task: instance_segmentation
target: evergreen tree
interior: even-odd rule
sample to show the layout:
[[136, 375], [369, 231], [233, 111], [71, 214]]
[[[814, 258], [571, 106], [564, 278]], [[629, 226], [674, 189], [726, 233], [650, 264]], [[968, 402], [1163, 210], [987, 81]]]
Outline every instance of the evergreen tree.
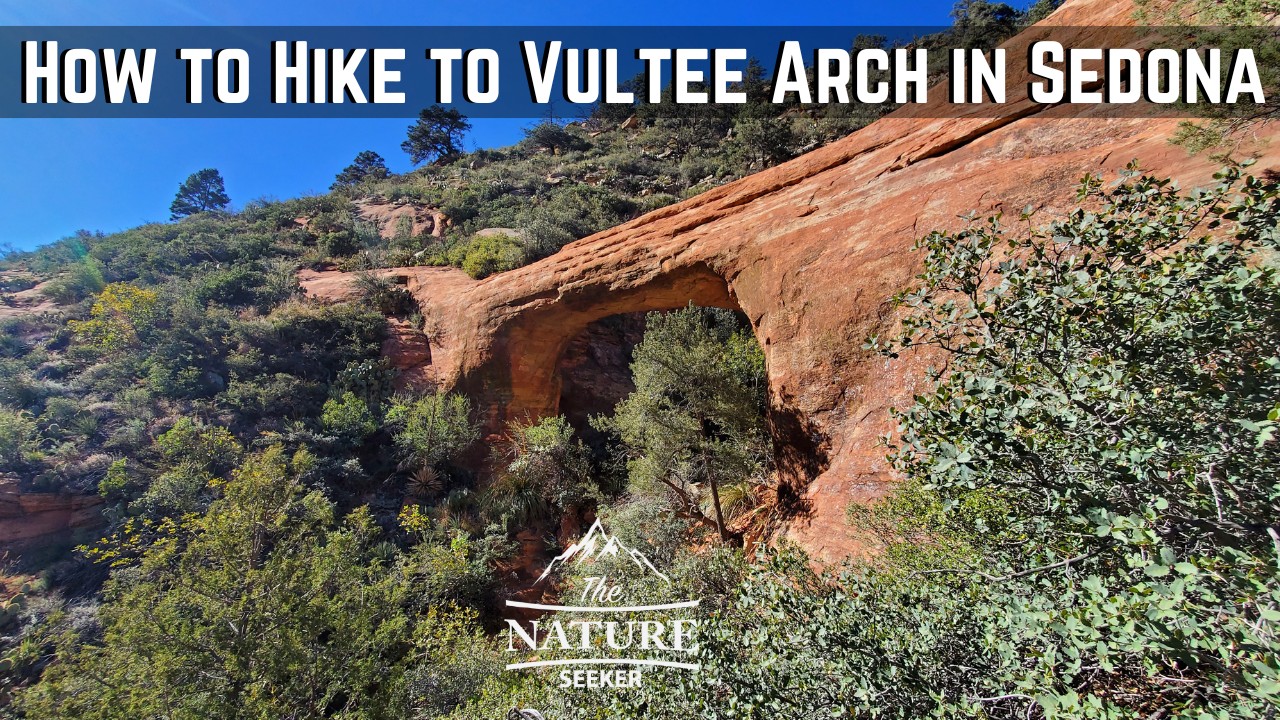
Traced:
[[355, 158], [352, 164], [347, 166], [343, 171], [336, 176], [335, 182], [331, 185], [331, 189], [355, 186], [367, 179], [384, 179], [389, 177], [390, 173], [383, 158], [376, 152], [368, 149], [359, 153]]
[[218, 170], [211, 168], [205, 168], [190, 175], [181, 185], [170, 208], [172, 221], [198, 213], [225, 209], [230, 202], [230, 198], [226, 193], [223, 179]]
[[602, 428], [618, 434], [627, 451], [629, 474], [635, 490], [660, 490], [673, 500], [678, 515], [715, 529], [724, 542], [733, 538], [726, 521], [730, 516], [722, 496], [724, 488], [763, 476], [770, 450], [764, 423], [765, 393], [764, 356], [749, 329], [740, 329], [730, 312], [690, 307], [674, 313], [650, 313], [644, 340], [635, 348], [632, 369], [636, 390], [617, 406], [614, 417], [597, 422]]
[[409, 128], [408, 139], [402, 143], [402, 149], [408, 154], [415, 165], [428, 161], [444, 162], [453, 159], [463, 151], [461, 145], [464, 134], [471, 128], [471, 124], [455, 109], [447, 109], [439, 105], [433, 105], [422, 110], [417, 123]]

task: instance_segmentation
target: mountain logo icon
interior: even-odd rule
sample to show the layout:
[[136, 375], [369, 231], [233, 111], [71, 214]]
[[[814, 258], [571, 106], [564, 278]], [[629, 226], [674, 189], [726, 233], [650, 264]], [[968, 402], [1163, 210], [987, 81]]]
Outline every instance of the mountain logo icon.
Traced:
[[598, 518], [582, 538], [552, 560], [534, 584], [537, 585], [550, 576], [554, 569], [567, 563], [575, 566], [612, 558], [628, 560], [641, 569], [657, 576], [669, 585], [672, 583], [669, 577], [660, 571], [639, 551], [627, 546], [604, 530]]
[[[580, 604], [547, 604], [506, 599], [506, 607], [526, 610], [526, 620], [507, 619], [507, 652], [522, 654], [505, 665], [507, 671], [557, 668], [560, 687], [638, 687], [642, 682], [644, 668], [659, 668], [697, 671], [701, 666], [692, 655], [698, 651], [696, 635], [700, 620], [696, 615], [700, 600], [663, 601], [663, 597], [636, 599], [654, 604], [633, 604], [625, 592], [635, 570], [645, 577], [659, 577], [666, 585], [663, 595], [676, 588], [670, 577], [658, 570], [646, 556], [608, 533], [597, 519], [579, 540], [553, 559], [533, 584], [549, 579], [558, 567], [573, 571], [584, 584], [579, 597], [576, 587], [557, 587], [554, 591], [567, 593]], [[613, 581], [607, 576], [620, 565], [626, 571]], [[538, 611], [537, 619], [528, 619], [527, 611]], [[607, 562], [608, 568], [593, 564]]]

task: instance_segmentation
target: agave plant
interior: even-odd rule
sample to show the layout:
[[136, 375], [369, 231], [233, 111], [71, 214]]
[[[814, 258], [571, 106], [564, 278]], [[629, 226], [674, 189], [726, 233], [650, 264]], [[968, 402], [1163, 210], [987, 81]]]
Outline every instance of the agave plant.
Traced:
[[423, 465], [413, 472], [405, 490], [409, 496], [415, 498], [425, 498], [435, 496], [443, 491], [445, 484], [445, 478], [437, 471], [429, 465]]

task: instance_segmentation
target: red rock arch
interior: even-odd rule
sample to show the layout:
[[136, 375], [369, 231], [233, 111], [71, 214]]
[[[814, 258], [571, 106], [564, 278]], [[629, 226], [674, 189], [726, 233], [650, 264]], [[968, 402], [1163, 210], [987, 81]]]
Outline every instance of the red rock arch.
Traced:
[[[1208, 181], [1217, 163], [1168, 144], [1177, 119], [1063, 118], [1059, 111], [1012, 97], [1000, 117], [924, 118], [897, 113], [813, 153], [579, 241], [534, 264], [476, 282], [451, 268], [396, 269], [421, 306], [430, 353], [414, 353], [401, 366], [410, 380], [469, 391], [483, 409], [491, 428], [509, 416], [554, 413], [560, 391], [555, 365], [566, 343], [594, 320], [614, 314], [680, 307], [688, 303], [741, 309], [749, 318], [767, 357], [772, 418], [787, 478], [801, 485], [810, 513], [791, 522], [785, 532], [820, 558], [835, 559], [863, 549], [844, 523], [845, 506], [878, 496], [896, 480], [885, 460], [881, 437], [895, 431], [889, 408], [905, 406], [923, 388], [926, 357], [909, 356], [890, 361], [860, 349], [869, 333], [893, 328], [889, 299], [912, 283], [920, 258], [910, 250], [917, 239], [931, 230], [957, 228], [962, 214], [1034, 206], [1046, 220], [1074, 207], [1076, 180], [1088, 173], [1114, 174], [1135, 158], [1143, 168], [1193, 185]], [[1132, 5], [1098, 0], [1068, 2], [1050, 20], [1066, 26], [1131, 24]], [[1276, 167], [1280, 148], [1269, 125], [1257, 172]], [[341, 279], [323, 278], [306, 283], [316, 295], [340, 296]]]

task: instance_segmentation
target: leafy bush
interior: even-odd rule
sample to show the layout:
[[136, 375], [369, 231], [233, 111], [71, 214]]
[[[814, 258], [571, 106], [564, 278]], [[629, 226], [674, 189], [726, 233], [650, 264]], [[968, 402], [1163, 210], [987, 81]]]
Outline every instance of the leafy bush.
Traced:
[[471, 409], [470, 401], [464, 396], [450, 393], [431, 393], [419, 396], [402, 395], [394, 398], [386, 415], [387, 423], [392, 426], [394, 442], [404, 463], [409, 466], [442, 468], [445, 464], [453, 461], [478, 438], [478, 430], [470, 417]]
[[460, 266], [472, 278], [481, 279], [490, 275], [519, 267], [526, 263], [524, 246], [508, 236], [495, 234], [475, 237], [465, 246], [465, 251]]
[[395, 316], [405, 316], [417, 310], [418, 306], [411, 293], [396, 284], [391, 278], [368, 272], [356, 273], [355, 280], [357, 289], [371, 305], [384, 315]]
[[326, 432], [336, 435], [349, 445], [357, 445], [376, 430], [378, 426], [376, 419], [365, 401], [350, 391], [345, 391], [339, 398], [331, 398], [325, 402], [321, 417], [321, 424]]
[[264, 275], [261, 269], [242, 265], [232, 267], [207, 274], [199, 279], [193, 292], [194, 299], [201, 304], [213, 302], [235, 307], [253, 304], [258, 300], [258, 289], [263, 285]]
[[297, 478], [296, 468], [308, 461], [298, 456], [292, 468], [278, 447], [250, 459], [222, 489], [223, 495], [204, 516], [185, 519], [170, 529], [174, 541], [157, 543], [144, 552], [135, 570], [111, 579], [101, 611], [102, 637], [92, 644], [64, 645], [40, 684], [17, 698], [27, 718], [128, 718], [176, 713], [192, 717], [340, 715], [356, 718], [396, 718], [404, 696], [404, 673], [413, 660], [414, 625], [399, 608], [413, 593], [406, 576], [369, 557], [378, 532], [366, 512], [357, 511], [335, 528], [333, 507], [317, 492], [307, 492]]
[[[1280, 414], [1280, 324], [1280, 275], [1267, 261], [1280, 246], [1278, 188], [1228, 168], [1209, 190], [1184, 195], [1172, 182], [1128, 173], [1125, 182], [1106, 192], [1097, 177], [1084, 181], [1080, 198], [1098, 205], [1040, 230], [1017, 233], [993, 218], [955, 234], [934, 233], [921, 243], [928, 252], [920, 289], [900, 298], [910, 310], [899, 347], [934, 346], [950, 354], [951, 373], [938, 381], [936, 391], [900, 415], [905, 430], [894, 460], [903, 471], [936, 487], [944, 503], [953, 504], [976, 489], [998, 489], [1009, 532], [983, 543], [978, 574], [958, 569], [961, 579], [1003, 578], [999, 593], [1029, 594], [1038, 619], [1025, 616], [1027, 637], [1004, 651], [1020, 653], [1027, 667], [1001, 681], [1002, 693], [1020, 693], [1049, 712], [1087, 716], [1138, 709], [1157, 701], [1186, 718], [1212, 712], [1249, 718], [1280, 698], [1280, 668], [1265, 647], [1276, 647], [1277, 562], [1280, 550], [1269, 527], [1277, 512], [1275, 417]], [[1216, 599], [1228, 597], [1241, 612], [1223, 613]]]
[[13, 468], [31, 460], [38, 450], [38, 430], [35, 422], [28, 413], [0, 405], [0, 463], [9, 468]]
[[155, 443], [157, 450], [172, 467], [184, 466], [197, 469], [215, 476], [226, 474], [239, 462], [243, 450], [240, 444], [226, 428], [203, 424], [190, 418], [182, 417], [172, 428], [158, 436]]
[[78, 341], [102, 352], [113, 352], [138, 343], [141, 337], [156, 320], [158, 293], [123, 283], [112, 283], [104, 288], [91, 309], [89, 319], [84, 321], [69, 320], [68, 325]]
[[422, 623], [421, 635], [431, 639], [419, 664], [407, 673], [409, 703], [415, 719], [426, 720], [445, 716], [477, 695], [483, 686], [503, 671], [504, 660], [495, 643], [480, 630], [476, 613], [452, 608], [441, 610], [432, 608]]
[[588, 449], [574, 437], [574, 431], [562, 415], [531, 422], [511, 422], [503, 443], [494, 450], [495, 460], [501, 468], [497, 479], [488, 491], [487, 503], [491, 517], [504, 517], [519, 528], [558, 520], [565, 512], [578, 512], [599, 498], [599, 493], [591, 479], [591, 467]]
[[65, 266], [63, 273], [51, 280], [41, 289], [41, 293], [60, 304], [70, 304], [84, 299], [101, 291], [105, 283], [99, 263], [92, 258], [86, 258]]

